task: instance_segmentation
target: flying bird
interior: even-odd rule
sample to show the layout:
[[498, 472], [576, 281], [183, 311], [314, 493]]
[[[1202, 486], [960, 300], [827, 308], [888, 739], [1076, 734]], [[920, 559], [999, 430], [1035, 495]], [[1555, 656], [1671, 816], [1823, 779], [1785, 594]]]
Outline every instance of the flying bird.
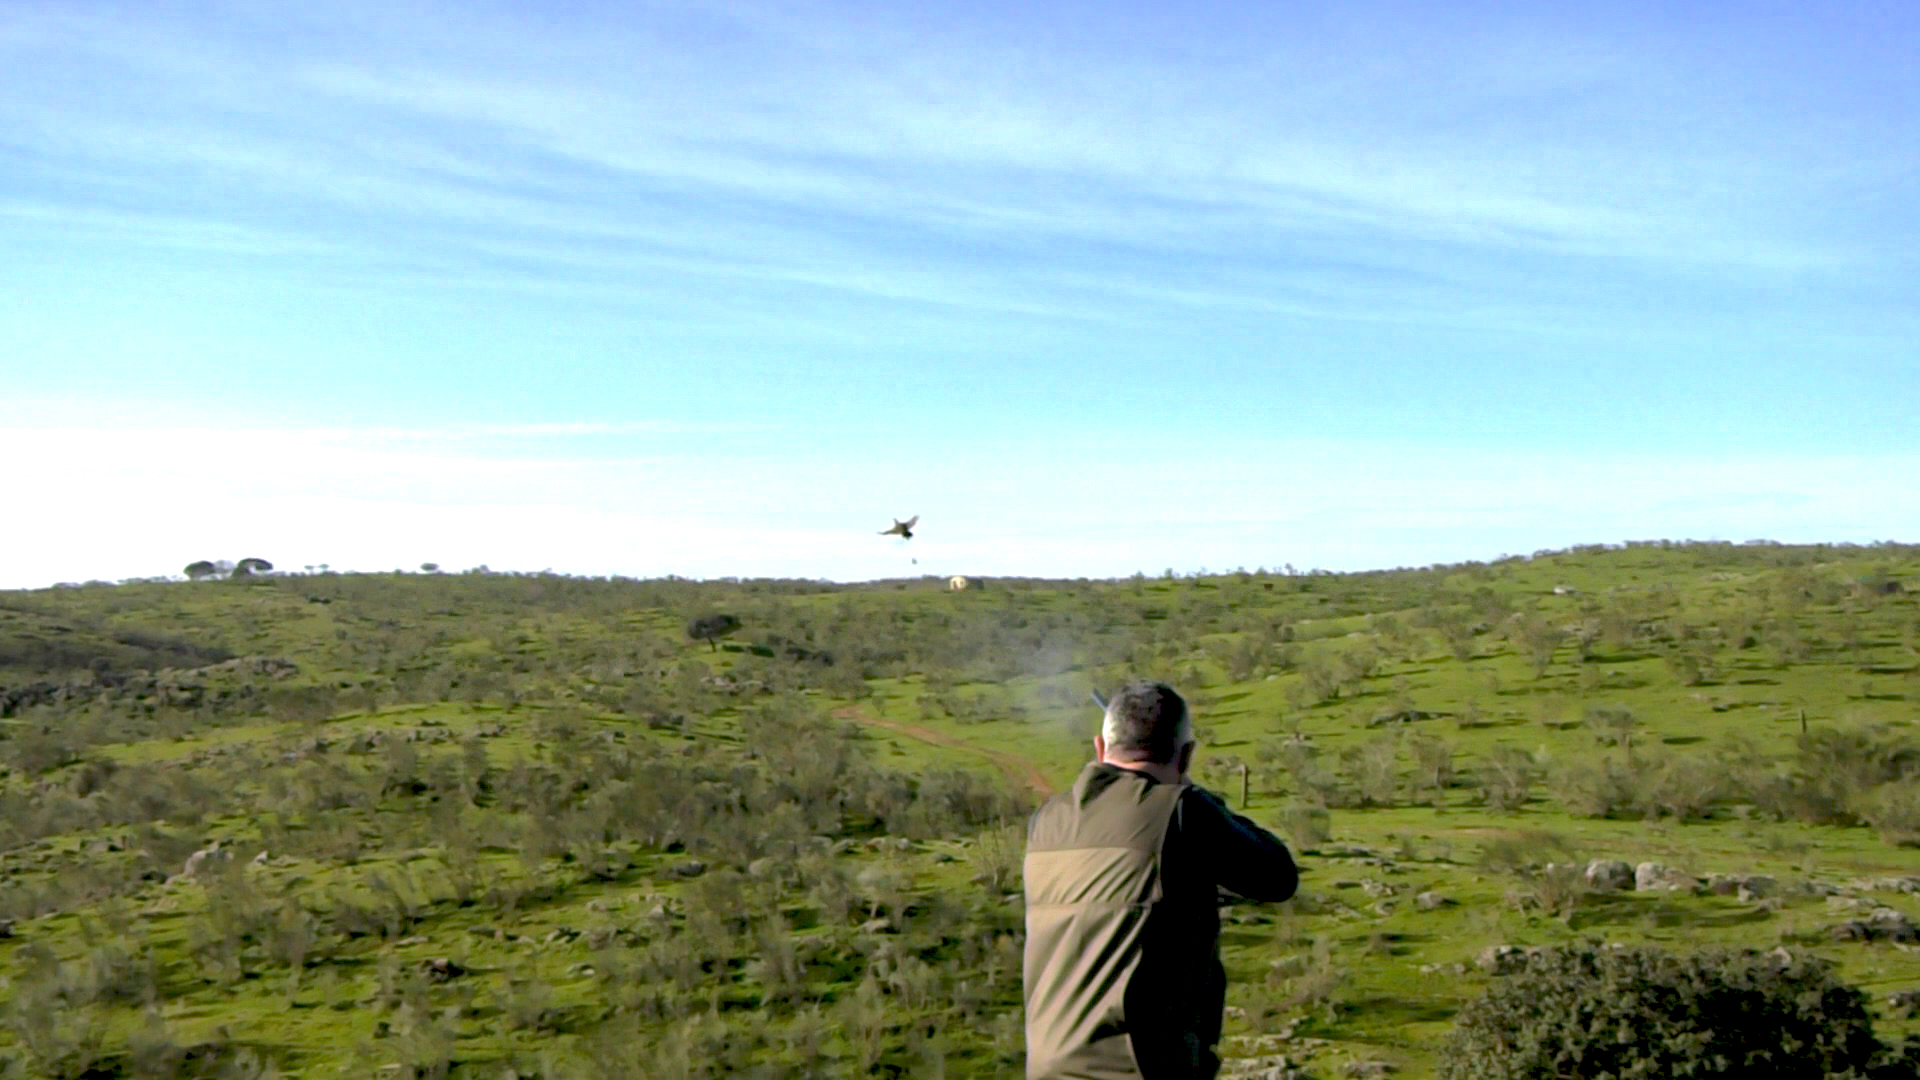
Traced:
[[909, 539], [913, 536], [912, 529], [918, 522], [918, 514], [903, 522], [898, 519], [894, 519], [894, 523], [889, 529], [880, 531], [879, 535], [898, 535], [904, 539]]

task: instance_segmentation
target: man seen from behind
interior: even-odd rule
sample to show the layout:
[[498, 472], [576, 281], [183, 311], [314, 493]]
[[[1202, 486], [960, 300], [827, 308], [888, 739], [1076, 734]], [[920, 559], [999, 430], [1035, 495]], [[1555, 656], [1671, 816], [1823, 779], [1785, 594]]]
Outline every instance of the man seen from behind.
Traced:
[[1226, 985], [1218, 947], [1217, 887], [1262, 902], [1286, 900], [1297, 889], [1297, 867], [1284, 844], [1187, 779], [1196, 744], [1184, 699], [1163, 683], [1135, 682], [1108, 701], [1101, 734], [1094, 739], [1095, 760], [1080, 773], [1071, 790], [1048, 801], [1031, 817], [1024, 867], [1027, 935], [1023, 968], [1028, 1080], [1212, 1080], [1216, 1075]]

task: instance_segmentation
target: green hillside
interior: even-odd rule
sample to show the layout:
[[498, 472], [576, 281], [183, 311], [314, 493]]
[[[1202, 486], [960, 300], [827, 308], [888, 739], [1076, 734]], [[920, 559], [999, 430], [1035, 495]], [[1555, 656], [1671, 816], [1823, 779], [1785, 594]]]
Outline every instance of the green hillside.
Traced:
[[[795, 581], [640, 581], [495, 574], [321, 575], [73, 587], [0, 596], [0, 1076], [1008, 1076], [1020, 1063], [1018, 862], [1023, 811], [1078, 772], [1098, 719], [1086, 695], [1144, 675], [1181, 687], [1200, 718], [1200, 780], [1292, 840], [1306, 876], [1296, 901], [1229, 909], [1229, 1075], [1341, 1076], [1371, 1061], [1430, 1076], [1454, 1014], [1495, 977], [1475, 963], [1488, 947], [1584, 940], [1810, 951], [1871, 995], [1883, 1039], [1920, 1028], [1888, 995], [1920, 987], [1920, 548], [1650, 543], [1340, 576], [1259, 571], [1110, 581], [991, 580], [959, 593], [935, 577], [848, 587]], [[1595, 892], [1580, 872], [1594, 859], [1663, 863], [1679, 888]]]

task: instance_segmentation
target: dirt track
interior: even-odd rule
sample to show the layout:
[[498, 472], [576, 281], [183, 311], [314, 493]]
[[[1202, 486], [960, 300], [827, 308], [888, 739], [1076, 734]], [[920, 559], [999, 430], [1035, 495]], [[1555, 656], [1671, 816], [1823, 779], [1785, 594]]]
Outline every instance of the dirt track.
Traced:
[[835, 717], [857, 721], [864, 725], [890, 731], [919, 741], [976, 755], [989, 760], [1015, 787], [1025, 787], [1044, 799], [1056, 794], [1054, 787], [1036, 766], [1014, 755], [994, 750], [921, 726], [875, 716], [857, 707], [849, 706], [834, 710]]

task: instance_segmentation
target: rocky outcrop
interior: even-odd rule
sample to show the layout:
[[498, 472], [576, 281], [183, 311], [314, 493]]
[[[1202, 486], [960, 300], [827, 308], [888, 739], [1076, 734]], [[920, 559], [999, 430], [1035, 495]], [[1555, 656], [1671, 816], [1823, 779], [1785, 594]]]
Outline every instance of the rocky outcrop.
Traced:
[[1634, 888], [1640, 891], [1693, 891], [1701, 883], [1692, 875], [1656, 862], [1649, 861], [1638, 864], [1635, 868]]
[[1598, 892], [1608, 892], [1633, 889], [1636, 883], [1634, 867], [1622, 860], [1595, 859], [1588, 864], [1583, 873], [1583, 878], [1589, 889]]
[[1848, 921], [1832, 927], [1829, 932], [1831, 938], [1837, 942], [1890, 942], [1903, 945], [1920, 944], [1920, 929], [1904, 914], [1894, 909], [1882, 907], [1873, 909], [1864, 919]]

